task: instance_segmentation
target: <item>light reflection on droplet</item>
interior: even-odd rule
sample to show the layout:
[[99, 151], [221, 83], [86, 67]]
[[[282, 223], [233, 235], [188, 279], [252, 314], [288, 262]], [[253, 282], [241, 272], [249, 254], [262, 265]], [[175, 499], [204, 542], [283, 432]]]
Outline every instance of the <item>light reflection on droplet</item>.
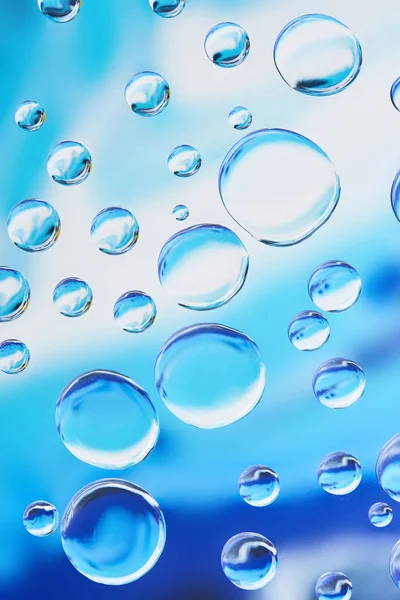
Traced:
[[240, 26], [231, 22], [222, 22], [215, 26], [207, 33], [204, 44], [205, 51], [209, 59], [218, 66], [225, 68], [235, 67], [241, 64], [248, 56], [250, 49], [250, 42], [249, 37], [245, 30]]
[[35, 101], [28, 100], [21, 103], [17, 108], [15, 114], [15, 121], [20, 128], [30, 132], [36, 131], [42, 127], [46, 119], [46, 114], [44, 109]]

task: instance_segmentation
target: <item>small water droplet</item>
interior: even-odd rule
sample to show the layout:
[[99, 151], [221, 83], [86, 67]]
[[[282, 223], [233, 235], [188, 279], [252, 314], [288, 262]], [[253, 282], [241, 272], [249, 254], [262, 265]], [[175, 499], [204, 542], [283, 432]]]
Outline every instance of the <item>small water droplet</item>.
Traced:
[[330, 572], [324, 574], [318, 579], [315, 590], [316, 596], [319, 600], [350, 600], [352, 596], [352, 583], [346, 575], [340, 572]]
[[311, 351], [321, 348], [328, 340], [330, 336], [330, 328], [327, 319], [319, 313], [315, 311], [303, 311], [294, 316], [288, 327], [288, 336], [293, 346], [302, 351]]
[[71, 277], [65, 279], [58, 283], [53, 292], [53, 303], [62, 315], [69, 317], [78, 317], [86, 313], [91, 306], [93, 299], [92, 290], [86, 282], [78, 278]]
[[44, 501], [36, 501], [28, 505], [23, 514], [23, 524], [28, 533], [38, 537], [42, 537], [50, 535], [57, 529], [59, 522], [59, 514], [56, 508], [51, 503]]
[[149, 0], [149, 4], [155, 14], [165, 18], [172, 18], [178, 16], [183, 10], [186, 4], [186, 0]]
[[56, 145], [49, 154], [47, 160], [47, 169], [49, 174], [55, 182], [66, 186], [79, 184], [86, 180], [92, 168], [92, 159], [90, 154], [86, 148], [80, 143], [72, 141], [65, 141]]
[[252, 121], [252, 115], [248, 109], [242, 106], [237, 106], [230, 112], [228, 118], [230, 123], [234, 129], [239, 130], [245, 130], [251, 125]]
[[278, 564], [278, 555], [275, 546], [266, 538], [260, 534], [249, 532], [244, 532], [231, 537], [226, 543], [223, 548], [221, 558], [221, 562], [222, 568], [226, 576], [233, 584], [242, 589], [249, 590], [259, 589], [264, 586], [272, 580], [277, 572]]
[[396, 175], [393, 182], [391, 190], [391, 202], [394, 213], [397, 219], [400, 221], [400, 169]]
[[44, 109], [35, 101], [28, 100], [21, 103], [17, 108], [15, 114], [15, 121], [20, 128], [31, 132], [36, 131], [42, 127], [46, 119], [46, 114]]
[[0, 267], [0, 322], [10, 321], [18, 318], [24, 313], [28, 306], [30, 299], [30, 288], [28, 282], [20, 272], [8, 267]]
[[97, 214], [92, 223], [91, 228], [91, 237], [101, 251], [107, 254], [114, 255], [122, 254], [130, 250], [136, 243], [139, 233], [139, 226], [137, 220], [131, 212], [123, 208], [115, 207], [110, 207], [104, 209]]
[[9, 237], [14, 244], [21, 249], [30, 252], [37, 252], [51, 248], [59, 237], [61, 222], [57, 211], [47, 202], [36, 199], [27, 199], [14, 206], [9, 215], [7, 221], [7, 229]]
[[376, 465], [376, 475], [379, 483], [383, 490], [393, 499], [397, 502], [400, 502], [400, 434], [397, 433], [384, 445], [379, 454]]
[[360, 484], [362, 476], [362, 472], [360, 464], [354, 456], [343, 452], [335, 452], [326, 456], [319, 465], [317, 472], [318, 483], [323, 490], [334, 495], [345, 495], [354, 491]]
[[396, 79], [392, 85], [390, 95], [392, 103], [396, 110], [400, 111], [400, 77]]
[[0, 343], [0, 370], [7, 374], [16, 374], [24, 370], [28, 366], [30, 359], [30, 352], [26, 345], [18, 340], [14, 339], [9, 339]]
[[280, 485], [278, 475], [270, 468], [260, 465], [255, 465], [247, 468], [241, 475], [239, 479], [239, 492], [244, 501], [253, 506], [262, 507], [272, 504], [278, 496], [280, 491]]
[[152, 325], [156, 316], [156, 306], [152, 298], [143, 292], [139, 291], [128, 291], [119, 297], [114, 306], [114, 318], [117, 324], [125, 331], [132, 333], [139, 333], [144, 331]]
[[248, 56], [250, 49], [250, 42], [249, 37], [245, 30], [240, 26], [231, 22], [222, 22], [213, 27], [207, 34], [205, 39], [204, 46], [205, 51], [209, 59], [218, 66], [226, 68], [236, 67], [242, 63]]
[[164, 78], [157, 73], [149, 71], [143, 71], [133, 76], [127, 84], [125, 90], [125, 98], [128, 105], [131, 109], [135, 113], [145, 117], [150, 117], [158, 115], [165, 109], [169, 102], [170, 98], [170, 89], [168, 84]]
[[173, 210], [172, 213], [175, 217], [177, 221], [184, 221], [189, 215], [189, 209], [184, 205], [176, 205]]
[[65, 23], [70, 21], [76, 17], [82, 5], [82, 0], [38, 0], [38, 5], [41, 12], [55, 22], [60, 23]]
[[342, 358], [335, 358], [324, 362], [316, 371], [313, 378], [313, 390], [316, 397], [322, 404], [330, 408], [337, 409], [349, 407], [359, 400], [363, 394], [365, 389], [366, 381], [364, 372], [355, 362]]
[[340, 261], [328, 261], [318, 266], [313, 272], [308, 283], [308, 290], [311, 300], [315, 303], [318, 308], [328, 312], [338, 312], [349, 309], [358, 299], [361, 293], [362, 284], [361, 279], [356, 269], [346, 262]]
[[193, 146], [187, 145], [180, 145], [172, 150], [167, 161], [169, 170], [175, 175], [179, 177], [184, 177], [184, 178], [192, 176], [198, 172], [202, 163], [200, 154]]
[[387, 503], [379, 502], [372, 505], [369, 510], [368, 515], [371, 524], [378, 528], [382, 528], [388, 526], [392, 522], [393, 516], [393, 512], [391, 508]]

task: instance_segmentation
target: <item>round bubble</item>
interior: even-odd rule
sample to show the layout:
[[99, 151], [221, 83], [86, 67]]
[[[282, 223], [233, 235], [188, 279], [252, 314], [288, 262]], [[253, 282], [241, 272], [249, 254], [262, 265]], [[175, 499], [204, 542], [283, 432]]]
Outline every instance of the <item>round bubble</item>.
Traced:
[[186, 4], [186, 0], [149, 0], [150, 7], [152, 8], [153, 12], [161, 17], [168, 18], [172, 18], [178, 16], [183, 10]]
[[242, 589], [249, 590], [254, 590], [263, 587], [273, 579], [277, 571], [278, 565], [278, 555], [275, 546], [265, 537], [257, 533], [246, 532], [235, 535], [227, 541], [223, 548], [221, 556], [221, 562], [222, 568], [226, 576], [233, 584]]
[[70, 21], [76, 17], [82, 5], [82, 0], [38, 0], [38, 5], [41, 12], [55, 22], [60, 23], [65, 23]]
[[319, 313], [314, 311], [303, 311], [294, 316], [288, 327], [288, 335], [289, 339], [295, 348], [304, 351], [310, 351], [315, 350], [323, 346], [328, 340], [330, 336], [330, 328], [327, 319]]
[[323, 490], [334, 495], [345, 495], [350, 493], [356, 489], [361, 482], [362, 472], [360, 464], [355, 457], [349, 454], [341, 452], [336, 452], [328, 455], [323, 459], [319, 465], [317, 472], [318, 483]]
[[384, 445], [379, 454], [376, 465], [376, 475], [379, 483], [383, 490], [393, 499], [397, 502], [400, 502], [400, 434], [397, 433]]
[[200, 154], [193, 146], [187, 145], [180, 145], [172, 150], [167, 161], [169, 170], [176, 176], [185, 178], [192, 176], [198, 172], [202, 163]]
[[28, 307], [30, 299], [30, 288], [28, 283], [24, 276], [17, 270], [7, 267], [0, 267], [0, 322], [10, 321], [16, 319], [22, 315]]
[[0, 343], [0, 370], [7, 374], [16, 374], [24, 370], [28, 366], [30, 359], [30, 352], [26, 345], [18, 340], [14, 339], [9, 339]]
[[86, 313], [92, 305], [93, 297], [92, 291], [89, 285], [84, 281], [78, 278], [70, 277], [59, 282], [55, 288], [53, 294], [53, 302], [54, 304], [61, 314], [67, 317], [78, 317]]
[[328, 261], [318, 266], [312, 274], [308, 282], [308, 291], [311, 299], [320, 309], [330, 312], [338, 312], [343, 311], [351, 307], [358, 299], [361, 293], [362, 284], [361, 279], [356, 269], [346, 262], [340, 261]]
[[110, 255], [117, 255], [122, 254], [130, 250], [136, 243], [139, 233], [139, 226], [137, 220], [131, 212], [123, 208], [115, 207], [110, 207], [104, 209], [96, 215], [91, 226], [91, 237], [101, 251]]
[[189, 209], [184, 205], [176, 205], [173, 210], [172, 213], [175, 217], [177, 221], [184, 221], [189, 215]]
[[49, 154], [47, 160], [47, 169], [49, 174], [55, 182], [66, 186], [79, 184], [86, 180], [92, 168], [92, 159], [90, 154], [86, 148], [80, 143], [72, 141], [65, 141], [56, 145]]
[[155, 446], [159, 432], [158, 416], [147, 393], [128, 377], [111, 371], [95, 370], [83, 374], [75, 379], [62, 391], [56, 406], [56, 426], [63, 442], [70, 452], [82, 461], [98, 467], [110, 469], [122, 469], [136, 464], [143, 460]]
[[280, 490], [280, 485], [278, 475], [270, 468], [260, 465], [255, 465], [247, 468], [241, 475], [239, 479], [239, 492], [244, 501], [253, 506], [262, 507], [272, 504], [278, 497]]
[[310, 140], [294, 132], [278, 129], [263, 129], [249, 134], [237, 143], [228, 153], [221, 166], [219, 176], [219, 189], [222, 201], [229, 214], [246, 230], [259, 241], [270, 245], [285, 246], [295, 244], [310, 236], [329, 219], [337, 204], [340, 194], [340, 183], [334, 167], [329, 158], [322, 149]]
[[399, 111], [400, 111], [400, 77], [395, 80], [395, 81], [392, 86], [390, 94], [392, 103], [395, 108]]
[[391, 576], [396, 586], [400, 589], [400, 539], [394, 546], [391, 552], [390, 560], [389, 564]]
[[320, 600], [350, 600], [352, 596], [352, 584], [348, 577], [344, 574], [339, 572], [330, 572], [322, 575], [318, 580], [315, 589], [316, 597]]
[[309, 14], [297, 18], [286, 25], [279, 35], [274, 45], [274, 58], [275, 64], [280, 74], [286, 83], [295, 90], [309, 95], [320, 96], [332, 95], [341, 91], [353, 82], [359, 73], [362, 62], [362, 53], [360, 45], [357, 39], [349, 28], [339, 21], [329, 16], [320, 14]]
[[36, 252], [48, 249], [53, 246], [59, 236], [61, 224], [58, 212], [47, 202], [36, 199], [29, 199], [21, 202], [12, 209], [8, 217], [7, 224], [7, 228], [8, 234], [11, 240], [15, 245], [23, 250], [30, 252]]
[[248, 56], [250, 49], [250, 40], [248, 35], [242, 27], [232, 22], [222, 22], [215, 26], [207, 33], [204, 44], [204, 48], [207, 55], [210, 60], [219, 67], [230, 68], [240, 65]]
[[165, 292], [182, 306], [195, 310], [207, 310], [214, 309], [224, 304], [234, 297], [241, 289], [246, 279], [249, 265], [249, 257], [246, 249], [236, 234], [229, 229], [219, 225], [204, 224], [193, 226], [180, 231], [170, 238], [163, 247], [158, 258], [158, 273], [160, 282]]
[[248, 336], [236, 330], [217, 324], [199, 324], [182, 329], [170, 337], [158, 353], [155, 368], [155, 376], [158, 392], [169, 410], [182, 421], [200, 428], [209, 429], [225, 426], [238, 420], [246, 415], [258, 404], [264, 390], [266, 377], [264, 364], [258, 347]]
[[400, 171], [398, 171], [394, 179], [391, 190], [391, 202], [394, 213], [397, 219], [400, 221]]
[[50, 535], [57, 529], [59, 522], [59, 514], [56, 508], [51, 503], [44, 501], [36, 501], [28, 505], [23, 514], [23, 524], [28, 533], [38, 537], [42, 537]]
[[316, 371], [313, 378], [313, 390], [316, 397], [322, 404], [330, 408], [336, 409], [349, 407], [360, 399], [364, 392], [366, 383], [365, 375], [362, 369], [355, 362], [342, 358], [335, 358], [324, 362]]
[[146, 491], [133, 483], [120, 479], [103, 479], [90, 484], [79, 491], [68, 504], [61, 522], [61, 539], [64, 551], [71, 563], [81, 574], [98, 583], [110, 585], [122, 585], [135, 581], [147, 573], [157, 562], [164, 548], [166, 536], [166, 528], [163, 514], [156, 500]]
[[126, 86], [125, 91], [125, 98], [128, 105], [133, 112], [145, 117], [150, 117], [158, 115], [165, 109], [169, 102], [170, 98], [170, 89], [168, 84], [164, 78], [157, 73], [149, 71], [145, 71], [137, 74], [132, 77]]
[[28, 100], [21, 103], [17, 108], [15, 114], [15, 121], [20, 128], [31, 132], [36, 131], [42, 127], [46, 119], [46, 114], [44, 109], [35, 101]]
[[230, 112], [228, 118], [231, 125], [234, 129], [239, 130], [245, 130], [251, 125], [252, 121], [252, 115], [248, 109], [242, 106], [237, 106]]
[[114, 318], [117, 324], [124, 330], [130, 333], [139, 333], [144, 331], [150, 327], [153, 323], [157, 313], [155, 304], [151, 297], [145, 293], [140, 291], [128, 291], [119, 297], [114, 306]]
[[378, 528], [382, 528], [388, 526], [392, 522], [393, 516], [393, 512], [391, 507], [387, 503], [379, 502], [372, 505], [369, 510], [368, 515], [371, 524]]

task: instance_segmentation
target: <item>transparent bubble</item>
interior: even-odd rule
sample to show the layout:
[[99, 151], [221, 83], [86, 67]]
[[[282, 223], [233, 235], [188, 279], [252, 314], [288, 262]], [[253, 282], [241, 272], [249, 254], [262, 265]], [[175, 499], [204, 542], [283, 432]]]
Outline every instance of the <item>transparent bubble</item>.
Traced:
[[180, 231], [170, 238], [163, 247], [158, 258], [158, 273], [160, 282], [165, 292], [182, 306], [195, 310], [207, 310], [214, 309], [226, 303], [238, 293], [246, 280], [249, 263], [249, 257], [246, 249], [236, 234], [229, 229], [219, 225], [203, 224], [193, 226]]
[[139, 333], [144, 331], [152, 325], [155, 319], [157, 313], [155, 304], [151, 297], [143, 292], [134, 290], [136, 291], [129, 291], [120, 296], [116, 302], [114, 308], [114, 318], [117, 324], [124, 330], [130, 333]]
[[30, 352], [26, 345], [18, 340], [14, 339], [9, 339], [0, 343], [0, 370], [7, 374], [16, 374], [24, 370], [28, 366], [30, 359]]
[[335, 358], [324, 362], [316, 371], [313, 378], [313, 390], [316, 397], [322, 404], [330, 408], [337, 409], [349, 407], [360, 399], [364, 392], [366, 383], [365, 375], [362, 369], [355, 362], [342, 358]]
[[18, 318], [25, 312], [29, 304], [30, 298], [30, 288], [28, 283], [24, 276], [18, 271], [8, 267], [0, 267], [0, 322], [10, 321]]
[[63, 442], [70, 452], [83, 461], [95, 466], [110, 469], [120, 469], [137, 464], [145, 458], [156, 444], [159, 431], [158, 417], [147, 393], [128, 377], [112, 371], [95, 370], [83, 374], [75, 379], [62, 391], [56, 406], [56, 425]]
[[326, 456], [319, 465], [317, 472], [317, 477], [320, 487], [327, 492], [334, 495], [345, 495], [350, 493], [356, 489], [361, 482], [362, 472], [360, 464], [354, 456], [343, 452], [335, 452]]
[[249, 590], [254, 590], [263, 587], [273, 579], [277, 571], [278, 565], [278, 557], [276, 548], [269, 540], [260, 534], [250, 532], [246, 532], [235, 535], [227, 541], [223, 548], [221, 556], [221, 562], [222, 568], [226, 576], [233, 584], [242, 589]]
[[30, 252], [36, 252], [48, 249], [53, 246], [59, 236], [61, 224], [58, 212], [47, 202], [36, 199], [27, 199], [14, 206], [8, 217], [7, 224], [7, 229], [9, 237], [14, 244], [21, 249]]
[[396, 175], [393, 182], [391, 190], [391, 201], [393, 210], [396, 217], [400, 222], [400, 169]]
[[376, 465], [376, 475], [379, 483], [383, 490], [393, 499], [397, 502], [400, 502], [400, 434], [397, 433], [384, 445], [379, 454]]
[[23, 524], [28, 533], [38, 537], [42, 537], [50, 535], [57, 529], [59, 522], [59, 514], [56, 508], [51, 503], [44, 501], [36, 501], [28, 505], [23, 514]]
[[78, 317], [86, 313], [92, 305], [93, 297], [92, 290], [86, 282], [78, 278], [72, 277], [65, 279], [58, 283], [53, 292], [53, 302], [54, 304], [61, 314], [67, 317]]
[[230, 112], [228, 118], [230, 123], [234, 129], [239, 130], [245, 130], [251, 125], [252, 121], [252, 115], [248, 109], [242, 106], [237, 106]]
[[137, 220], [131, 212], [123, 208], [115, 207], [110, 207], [104, 209], [96, 215], [92, 223], [90, 232], [93, 240], [101, 251], [107, 254], [114, 255], [122, 254], [130, 250], [135, 244], [138, 238], [139, 232], [139, 226]]
[[146, 491], [133, 483], [120, 479], [103, 479], [90, 484], [79, 491], [69, 503], [62, 518], [61, 529], [61, 539], [64, 551], [71, 563], [81, 574], [98, 583], [110, 585], [122, 585], [135, 581], [147, 573], [156, 563], [164, 548], [166, 536], [166, 528], [163, 514], [156, 500]]
[[286, 25], [277, 38], [274, 48], [274, 58], [275, 64], [284, 81], [293, 89], [308, 95], [325, 96], [340, 92], [353, 82], [359, 73], [362, 62], [362, 51], [358, 41], [350, 29], [339, 21], [329, 16], [320, 14], [309, 14], [297, 18]]
[[184, 221], [189, 215], [189, 209], [184, 205], [176, 205], [173, 210], [172, 213], [175, 217], [177, 221]]
[[158, 115], [165, 109], [169, 102], [170, 98], [170, 89], [168, 84], [162, 76], [154, 72], [149, 71], [145, 71], [137, 74], [132, 77], [126, 86], [125, 91], [125, 98], [128, 105], [133, 112], [145, 117], [150, 117]]
[[278, 476], [272, 469], [261, 465], [255, 465], [247, 468], [241, 475], [239, 479], [239, 492], [244, 501], [253, 506], [262, 507], [272, 504], [278, 496], [280, 491], [280, 484]]
[[310, 351], [318, 349], [324, 345], [328, 340], [330, 336], [330, 328], [327, 319], [319, 313], [315, 311], [303, 311], [294, 316], [288, 327], [288, 336], [293, 346], [302, 351]]
[[170, 337], [158, 353], [155, 368], [155, 376], [158, 392], [169, 410], [182, 421], [200, 428], [209, 429], [225, 426], [240, 419], [249, 413], [259, 403], [265, 386], [265, 367], [258, 347], [248, 336], [236, 330], [217, 324], [198, 324], [180, 330]]
[[168, 18], [172, 18], [178, 16], [183, 10], [186, 4], [186, 0], [149, 0], [149, 4], [153, 11], [155, 13], [161, 17]]
[[318, 579], [315, 590], [316, 596], [319, 600], [350, 600], [352, 596], [352, 584], [348, 577], [344, 574], [339, 572], [330, 572], [324, 574]]
[[369, 510], [368, 515], [371, 524], [378, 528], [382, 528], [388, 526], [392, 522], [393, 516], [393, 512], [391, 508], [387, 503], [379, 502], [372, 505]]
[[70, 21], [76, 17], [82, 5], [82, 0], [38, 0], [38, 5], [41, 12], [55, 22], [61, 23], [65, 23]]
[[169, 170], [175, 175], [179, 177], [184, 177], [184, 178], [192, 176], [198, 172], [202, 163], [200, 154], [193, 146], [187, 145], [180, 145], [172, 150], [167, 161]]
[[350, 308], [358, 299], [361, 293], [362, 284], [361, 279], [356, 269], [346, 262], [340, 261], [328, 261], [318, 266], [312, 274], [308, 282], [308, 291], [311, 299], [320, 309], [330, 312], [339, 312]]
[[399, 111], [400, 111], [400, 77], [395, 80], [395, 81], [392, 86], [390, 94], [392, 103], [395, 108]]
[[250, 49], [250, 40], [248, 35], [242, 27], [232, 22], [223, 22], [215, 26], [207, 33], [204, 44], [205, 51], [209, 59], [218, 66], [225, 68], [231, 68], [240, 65], [248, 56]]
[[15, 121], [20, 128], [31, 132], [36, 131], [42, 127], [46, 119], [46, 112], [36, 101], [28, 100], [21, 103], [17, 108], [15, 114]]
[[389, 566], [392, 579], [396, 586], [400, 589], [400, 539], [394, 546], [391, 552], [390, 561]]
[[321, 148], [308, 139], [294, 132], [278, 129], [263, 129], [251, 133], [238, 142], [228, 153], [221, 166], [219, 176], [219, 191], [225, 208], [234, 219], [257, 240], [270, 245], [284, 246], [298, 243], [311, 235], [329, 219], [337, 204], [340, 194], [340, 183], [334, 167], [329, 158]]
[[80, 184], [88, 177], [92, 167], [92, 159], [90, 154], [86, 148], [80, 143], [72, 141], [65, 141], [56, 145], [49, 154], [47, 160], [47, 169], [49, 174], [55, 182], [66, 186]]

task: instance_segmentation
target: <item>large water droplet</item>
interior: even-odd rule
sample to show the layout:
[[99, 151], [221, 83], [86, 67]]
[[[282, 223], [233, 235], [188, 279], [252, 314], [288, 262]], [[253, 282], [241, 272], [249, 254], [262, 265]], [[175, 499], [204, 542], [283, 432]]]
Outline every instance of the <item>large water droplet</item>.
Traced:
[[31, 534], [38, 537], [43, 537], [52, 534], [57, 529], [59, 522], [59, 514], [57, 509], [51, 503], [44, 501], [35, 501], [26, 507], [23, 516], [23, 524], [26, 530]]
[[120, 479], [103, 479], [90, 484], [79, 491], [69, 503], [62, 518], [61, 529], [61, 539], [64, 551], [74, 567], [87, 578], [99, 583], [111, 585], [123, 585], [139, 579], [153, 567], [159, 558], [165, 545], [166, 531], [164, 516], [156, 500], [146, 491], [133, 483]]
[[323, 405], [333, 409], [349, 407], [360, 399], [364, 392], [366, 383], [364, 371], [354, 362], [343, 358], [335, 358], [324, 362], [316, 371], [313, 378], [313, 390], [316, 397]]
[[138, 238], [139, 232], [139, 226], [137, 220], [131, 212], [123, 208], [115, 207], [104, 208], [99, 214], [97, 214], [92, 223], [90, 232], [92, 238], [100, 250], [106, 254], [115, 255], [123, 254], [131, 249], [135, 244]]
[[178, 16], [183, 10], [186, 4], [186, 0], [149, 0], [149, 4], [153, 11], [155, 13], [161, 17], [168, 18], [172, 18]]
[[292, 344], [298, 349], [304, 351], [310, 351], [318, 349], [326, 343], [330, 336], [330, 328], [327, 319], [319, 313], [314, 311], [303, 311], [294, 316], [288, 327], [288, 337]]
[[391, 508], [387, 503], [379, 502], [372, 505], [369, 510], [368, 515], [371, 524], [378, 528], [382, 528], [388, 526], [392, 522], [393, 516], [393, 512]]
[[330, 572], [322, 575], [317, 581], [315, 589], [316, 597], [320, 600], [350, 600], [352, 596], [352, 583], [346, 575], [340, 572]]
[[390, 94], [392, 103], [395, 108], [399, 111], [400, 111], [400, 77], [395, 80], [395, 81], [392, 86]]
[[308, 284], [308, 291], [311, 299], [320, 309], [330, 312], [339, 312], [350, 308], [358, 299], [360, 295], [362, 286], [361, 279], [356, 269], [346, 262], [340, 261], [329, 261], [320, 265], [315, 269], [310, 278]]
[[379, 483], [383, 490], [393, 499], [397, 502], [400, 502], [400, 435], [399, 433], [395, 435], [384, 445], [379, 454], [376, 465], [376, 475]]
[[38, 0], [38, 5], [41, 12], [52, 20], [58, 23], [65, 23], [70, 21], [76, 17], [82, 5], [82, 0]]
[[74, 185], [81, 183], [88, 177], [92, 167], [92, 159], [88, 150], [80, 143], [72, 141], [65, 141], [56, 145], [49, 154], [47, 160], [47, 169], [49, 174], [55, 182], [65, 186]]
[[58, 283], [53, 292], [53, 303], [62, 315], [69, 317], [78, 317], [86, 313], [92, 305], [93, 297], [92, 290], [86, 282], [78, 278], [71, 277], [65, 279]]
[[46, 114], [43, 108], [35, 101], [28, 100], [21, 103], [17, 108], [15, 114], [15, 121], [20, 128], [31, 132], [35, 131], [41, 128], [46, 119]]
[[278, 556], [275, 546], [266, 538], [259, 534], [250, 532], [246, 532], [235, 535], [227, 541], [222, 550], [221, 561], [222, 568], [226, 576], [233, 584], [242, 589], [249, 590], [259, 589], [271, 581], [277, 572], [278, 564]]
[[312, 141], [294, 132], [278, 129], [262, 129], [248, 135], [238, 142], [228, 153], [221, 166], [219, 176], [219, 191], [225, 207], [231, 216], [256, 239], [267, 244], [280, 246], [291, 245], [299, 242], [308, 237], [327, 221], [337, 204], [340, 194], [340, 183], [334, 167], [326, 153]]
[[158, 261], [158, 273], [161, 285], [166, 293], [177, 301], [180, 305], [193, 310], [207, 310], [216, 308], [226, 303], [240, 291], [246, 279], [249, 263], [249, 257], [246, 249], [236, 234], [229, 229], [219, 225], [204, 224], [192, 226], [177, 233], [169, 239], [161, 250]]
[[184, 205], [176, 205], [173, 210], [172, 213], [175, 217], [177, 221], [184, 221], [189, 215], [189, 209]]
[[18, 340], [14, 339], [9, 339], [0, 343], [0, 370], [7, 374], [16, 374], [24, 370], [28, 366], [30, 359], [30, 352], [26, 345]]
[[230, 112], [228, 117], [229, 121], [233, 128], [240, 130], [245, 130], [251, 125], [252, 121], [252, 115], [248, 109], [242, 106], [237, 106]]
[[240, 26], [231, 22], [222, 22], [215, 26], [207, 33], [204, 44], [205, 51], [209, 59], [218, 66], [226, 68], [234, 67], [239, 65], [245, 60], [249, 53], [250, 49], [250, 42], [249, 37], [245, 30]]
[[336, 495], [345, 495], [350, 493], [356, 489], [361, 482], [362, 472], [360, 464], [354, 456], [343, 452], [336, 452], [328, 455], [323, 459], [319, 465], [317, 472], [318, 483], [322, 489], [331, 494]]
[[274, 60], [279, 73], [287, 84], [294, 89], [305, 94], [320, 96], [332, 95], [341, 91], [353, 82], [360, 70], [362, 62], [362, 51], [358, 41], [350, 29], [339, 21], [329, 16], [320, 14], [309, 14], [297, 18], [286, 25], [277, 38], [274, 48]]
[[117, 324], [124, 330], [130, 333], [139, 333], [144, 331], [152, 325], [156, 316], [156, 306], [152, 298], [143, 292], [134, 290], [136, 291], [129, 291], [120, 296], [116, 302], [114, 308], [114, 318]]
[[12, 209], [8, 217], [7, 224], [7, 229], [9, 237], [14, 244], [23, 250], [30, 252], [38, 252], [52, 247], [58, 238], [60, 231], [61, 222], [57, 211], [47, 202], [36, 199], [29, 199], [21, 202]]
[[396, 586], [400, 589], [400, 539], [394, 546], [391, 552], [390, 561], [389, 566], [392, 579]]
[[278, 475], [271, 469], [267, 467], [259, 465], [255, 465], [247, 468], [241, 475], [239, 479], [239, 492], [244, 501], [253, 506], [260, 507], [266, 506], [272, 504], [278, 496], [280, 491], [280, 485]]
[[236, 330], [217, 324], [199, 324], [181, 330], [170, 337], [158, 353], [155, 368], [155, 375], [158, 392], [169, 410], [182, 421], [200, 428], [210, 429], [225, 426], [240, 419], [249, 413], [258, 403], [261, 398], [265, 384], [265, 367], [258, 347], [248, 336]]
[[169, 102], [170, 96], [170, 89], [168, 84], [164, 78], [157, 73], [149, 71], [144, 71], [133, 76], [127, 84], [125, 90], [125, 98], [128, 105], [133, 112], [145, 117], [150, 117], [158, 115], [165, 109]]
[[62, 391], [56, 406], [56, 424], [62, 440], [70, 452], [83, 461], [95, 466], [110, 469], [121, 469], [138, 463], [146, 457], [156, 444], [159, 431], [158, 417], [147, 393], [128, 377], [111, 371], [94, 370], [77, 377]]
[[187, 145], [180, 145], [172, 150], [167, 161], [169, 170], [175, 175], [179, 177], [189, 177], [197, 173], [201, 166], [201, 157], [198, 151], [193, 146]]
[[28, 306], [30, 298], [30, 288], [28, 282], [20, 272], [8, 267], [0, 267], [0, 322], [10, 321], [19, 317], [24, 313]]
[[400, 222], [400, 169], [396, 175], [393, 182], [391, 190], [391, 201], [393, 210], [396, 217]]

